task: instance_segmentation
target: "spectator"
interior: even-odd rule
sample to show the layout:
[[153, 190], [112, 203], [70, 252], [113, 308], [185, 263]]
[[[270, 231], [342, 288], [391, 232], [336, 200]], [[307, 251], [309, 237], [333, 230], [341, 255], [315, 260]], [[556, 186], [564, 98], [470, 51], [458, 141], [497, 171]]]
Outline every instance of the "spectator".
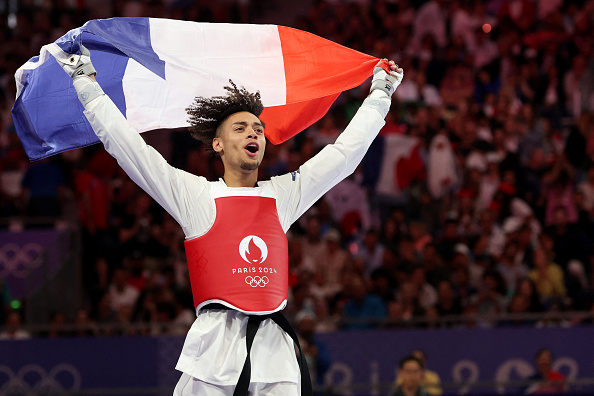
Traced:
[[396, 299], [399, 304], [399, 311], [401, 319], [405, 321], [409, 321], [412, 319], [421, 317], [425, 314], [419, 303], [419, 291], [415, 285], [412, 282], [408, 281], [401, 284]]
[[164, 257], [167, 253], [167, 247], [162, 245], [157, 238], [157, 235], [160, 230], [162, 210], [154, 208], [155, 203], [149, 195], [142, 191], [138, 191], [135, 197], [128, 201], [119, 232], [119, 242], [122, 246], [124, 256], [134, 251], [143, 251], [147, 256], [154, 257]]
[[151, 319], [150, 334], [154, 336], [159, 335], [178, 335], [180, 334], [175, 326], [168, 325], [173, 322], [177, 314], [175, 305], [173, 302], [165, 301], [159, 301], [156, 305], [153, 317]]
[[450, 279], [451, 273], [450, 269], [446, 265], [442, 257], [439, 255], [435, 245], [433, 243], [425, 245], [425, 246], [421, 255], [421, 264], [425, 269], [427, 278], [429, 283], [435, 286], [440, 281]]
[[343, 318], [348, 321], [343, 328], [346, 329], [361, 329], [377, 327], [377, 323], [373, 323], [373, 320], [386, 318], [387, 314], [385, 303], [379, 297], [368, 292], [363, 279], [358, 276], [353, 276], [350, 281], [349, 287], [350, 297], [346, 302], [343, 309]]
[[28, 339], [32, 337], [29, 331], [22, 329], [22, 325], [21, 312], [14, 310], [8, 311], [7, 318], [5, 324], [5, 330], [0, 333], [0, 340], [17, 340]]
[[371, 229], [366, 232], [364, 239], [358, 244], [356, 256], [364, 261], [365, 265], [365, 276], [369, 277], [374, 270], [381, 267], [384, 255], [385, 247], [379, 242], [378, 233], [373, 229]]
[[421, 386], [423, 379], [423, 371], [424, 367], [421, 361], [417, 357], [410, 355], [406, 355], [399, 363], [399, 368], [397, 374], [397, 378], [401, 378], [402, 382], [391, 392], [391, 396], [429, 396], [430, 394], [425, 390]]
[[419, 45], [422, 39], [424, 39], [428, 34], [437, 44], [441, 48], [445, 47], [447, 43], [446, 26], [448, 15], [447, 0], [430, 0], [423, 5], [417, 12], [414, 22], [413, 30], [414, 34], [413, 39], [413, 48]]
[[296, 286], [300, 281], [300, 274], [304, 271], [313, 271], [315, 267], [315, 263], [313, 259], [303, 253], [303, 245], [301, 239], [294, 237], [289, 237], [289, 287], [291, 288]]
[[139, 290], [128, 284], [128, 272], [123, 268], [116, 268], [113, 274], [113, 278], [107, 292], [110, 302], [110, 308], [114, 311], [119, 311], [121, 307], [126, 307], [130, 309], [134, 307], [139, 296]]
[[62, 215], [62, 202], [66, 180], [63, 172], [53, 159], [44, 159], [29, 167], [25, 173], [22, 180], [23, 196], [23, 201], [26, 202], [26, 212], [27, 216], [36, 217], [56, 218]]
[[462, 241], [459, 234], [458, 224], [458, 219], [454, 217], [449, 217], [445, 222], [443, 226], [443, 231], [441, 235], [436, 239], [435, 244], [438, 253], [442, 259], [449, 263], [454, 258], [455, 252], [455, 247]]
[[306, 227], [306, 234], [302, 241], [302, 250], [305, 256], [309, 257], [316, 265], [320, 265], [323, 252], [325, 247], [325, 243], [322, 239], [322, 233], [320, 225], [320, 220], [317, 216], [312, 214], [307, 218]]
[[302, 312], [296, 316], [296, 329], [301, 347], [307, 361], [308, 368], [310, 371], [310, 377], [314, 385], [323, 386], [325, 375], [331, 364], [331, 359], [329, 351], [325, 342], [319, 339], [314, 331], [315, 327], [316, 318], [313, 313], [306, 312]]
[[74, 323], [75, 329], [73, 335], [76, 337], [87, 337], [94, 336], [97, 332], [95, 325], [91, 319], [89, 313], [86, 309], [79, 309], [75, 317]]
[[544, 238], [550, 238], [553, 245], [553, 252], [556, 263], [560, 265], [562, 269], [566, 270], [570, 260], [575, 259], [583, 263], [587, 261], [589, 256], [586, 233], [580, 228], [578, 224], [570, 222], [566, 208], [561, 205], [554, 210], [553, 224], [547, 230], [548, 237]]
[[[505, 296], [505, 284], [500, 274], [496, 270], [488, 269], [483, 273], [483, 282], [482, 286], [479, 290], [476, 301], [472, 302], [476, 305], [478, 314], [487, 317], [496, 315], [505, 311], [507, 304], [507, 299]], [[489, 326], [488, 320], [485, 325]]]
[[543, 175], [542, 181], [545, 188], [544, 192], [546, 199], [546, 212], [545, 225], [550, 226], [556, 222], [557, 213], [560, 209], [564, 210], [568, 224], [577, 222], [577, 212], [573, 198], [573, 187], [575, 176], [575, 170], [564, 156], [559, 156], [555, 162], [551, 171]]
[[525, 264], [517, 261], [518, 247], [517, 241], [512, 239], [507, 241], [502, 255], [497, 266], [497, 269], [502, 276], [505, 282], [507, 290], [507, 295], [511, 296], [515, 293], [519, 279], [528, 275], [528, 269]]
[[438, 106], [442, 104], [442, 101], [439, 92], [436, 87], [427, 83], [425, 73], [413, 72], [407, 74], [407, 80], [402, 83], [395, 96], [400, 100], [404, 102], [409, 102], [421, 105], [432, 106]]
[[394, 218], [390, 217], [383, 221], [381, 233], [379, 237], [379, 243], [392, 252], [398, 252], [398, 240], [400, 237], [400, 232], [398, 229], [397, 224]]
[[546, 303], [550, 303], [553, 299], [561, 299], [566, 296], [567, 292], [564, 283], [564, 275], [562, 269], [555, 263], [548, 260], [543, 249], [535, 249], [533, 259], [534, 269], [530, 271], [529, 276], [534, 282], [538, 292]]
[[470, 272], [468, 268], [464, 267], [458, 267], [452, 275], [451, 279], [455, 294], [461, 305], [463, 309], [464, 308], [470, 305], [475, 297], [476, 297], [477, 291], [474, 286], [470, 282]]
[[[416, 349], [411, 352], [411, 356], [415, 357], [421, 362], [423, 369], [421, 385], [421, 388], [426, 391], [429, 395], [434, 396], [440, 396], [443, 392], [441, 384], [441, 380], [439, 376], [436, 372], [427, 369], [426, 364], [427, 360], [426, 355], [422, 350]], [[401, 385], [403, 381], [402, 376], [398, 373], [396, 381], [396, 386]]]
[[434, 306], [438, 299], [438, 294], [435, 288], [426, 281], [426, 273], [424, 268], [420, 266], [416, 266], [412, 271], [410, 278], [410, 280], [415, 286], [419, 292], [419, 304], [422, 309], [426, 309], [430, 307]]
[[382, 299], [386, 305], [395, 300], [395, 292], [394, 288], [395, 280], [385, 268], [381, 267], [373, 272], [371, 275], [371, 284], [370, 291]]
[[516, 294], [524, 296], [528, 301], [528, 306], [527, 310], [531, 313], [535, 313], [542, 312], [544, 309], [540, 299], [540, 296], [536, 288], [534, 281], [529, 277], [524, 277], [519, 280], [516, 290]]
[[62, 312], [55, 312], [50, 316], [49, 325], [49, 330], [47, 336], [49, 338], [55, 338], [68, 336], [69, 334], [64, 328], [67, 322], [66, 315]]
[[485, 239], [486, 245], [480, 254], [487, 254], [496, 258], [502, 254], [505, 242], [505, 235], [500, 226], [494, 222], [494, 211], [490, 208], [482, 211], [479, 215], [479, 236]]
[[368, 230], [370, 226], [371, 218], [370, 207], [367, 197], [367, 192], [360, 184], [357, 180], [358, 174], [354, 175], [345, 179], [328, 192], [324, 197], [332, 209], [332, 216], [335, 222], [341, 225], [342, 231], [348, 239]]
[[420, 257], [426, 245], [432, 242], [432, 236], [430, 235], [426, 225], [419, 221], [411, 221], [409, 228], [410, 235], [413, 241], [415, 253], [417, 257]]
[[534, 320], [528, 319], [522, 316], [528, 313], [528, 310], [530, 306], [530, 302], [528, 298], [521, 294], [514, 294], [511, 298], [507, 313], [513, 316], [498, 323], [498, 327], [517, 327], [534, 326]]
[[320, 261], [316, 263], [317, 269], [323, 273], [325, 282], [324, 281], [327, 298], [338, 292], [342, 288], [340, 281], [347, 264], [349, 256], [347, 252], [341, 248], [341, 236], [338, 230], [334, 229], [330, 229], [323, 237], [325, 245], [320, 257]]
[[[444, 317], [461, 315], [463, 310], [459, 298], [455, 294], [451, 281], [441, 281], [437, 287], [437, 303], [435, 307], [439, 315]], [[445, 326], [449, 326], [457, 324], [459, 322], [450, 320], [443, 322]]]
[[[474, 46], [469, 48], [469, 52], [474, 53], [474, 62], [473, 64], [474, 68], [479, 70], [491, 64], [496, 59], [499, 52], [497, 45], [491, 40], [487, 32], [483, 31], [483, 25], [474, 29]], [[479, 78], [481, 82], [491, 86], [492, 91], [491, 94], [497, 94], [500, 84], [499, 78], [492, 78], [490, 74], [485, 70], [479, 72]], [[482, 4], [482, 2], [478, 1], [474, 4]]]
[[580, 81], [586, 74], [587, 61], [583, 55], [579, 54], [572, 58], [571, 69], [564, 75], [563, 84], [566, 101], [566, 110], [571, 116], [578, 117], [581, 113], [581, 106], [582, 98], [581, 100], [582, 91], [580, 88]]
[[457, 187], [458, 183], [458, 171], [453, 151], [449, 140], [445, 134], [438, 134], [431, 142], [429, 153], [429, 161], [427, 175], [429, 191], [434, 200], [443, 198]]
[[537, 372], [531, 376], [527, 378], [532, 383], [524, 391], [525, 394], [554, 394], [565, 393], [566, 388], [565, 381], [565, 376], [559, 372], [552, 370], [553, 356], [552, 352], [548, 348], [543, 348], [536, 353], [535, 360]]

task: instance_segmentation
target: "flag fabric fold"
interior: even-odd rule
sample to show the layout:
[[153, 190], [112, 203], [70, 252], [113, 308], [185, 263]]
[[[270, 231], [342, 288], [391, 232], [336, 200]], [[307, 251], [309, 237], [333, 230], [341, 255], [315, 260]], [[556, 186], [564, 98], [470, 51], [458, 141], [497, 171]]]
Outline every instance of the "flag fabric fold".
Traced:
[[72, 30], [55, 42], [42, 47], [40, 55], [32, 58], [15, 72], [17, 96], [12, 112], [16, 130], [30, 159], [37, 160], [68, 150], [93, 144], [98, 141], [84, 115], [70, 78], [55, 60], [77, 52], [82, 44], [90, 50], [98, 81], [137, 132], [166, 128], [188, 127], [186, 109], [196, 96], [208, 97], [225, 94], [224, 87], [230, 79], [252, 92], [260, 91], [265, 108], [261, 118], [267, 123], [266, 136], [275, 145], [288, 139], [323, 117], [340, 93], [359, 85], [370, 76], [378, 59], [306, 32], [277, 25], [225, 24], [203, 23], [153, 18], [113, 18], [88, 21], [84, 26]]

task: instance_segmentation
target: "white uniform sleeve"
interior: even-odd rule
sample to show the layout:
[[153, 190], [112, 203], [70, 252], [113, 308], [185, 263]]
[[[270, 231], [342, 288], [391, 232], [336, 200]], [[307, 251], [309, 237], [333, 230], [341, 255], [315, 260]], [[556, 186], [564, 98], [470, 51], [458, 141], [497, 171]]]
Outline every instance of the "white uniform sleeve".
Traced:
[[282, 227], [285, 233], [293, 223], [325, 193], [345, 178], [354, 172], [374, 139], [385, 124], [384, 118], [389, 109], [391, 100], [384, 92], [375, 90], [366, 100], [335, 143], [327, 146], [300, 167], [299, 171], [272, 178], [271, 182], [277, 194], [277, 207]]
[[[107, 95], [101, 95], [94, 99], [86, 105], [84, 113], [96, 134], [107, 150], [116, 160], [129, 177], [162, 206], [182, 227], [187, 237], [196, 236], [205, 232], [211, 222], [214, 210], [208, 200], [200, 199], [207, 191], [207, 181], [202, 177], [198, 177], [170, 166], [160, 153], [146, 143], [139, 133], [132, 128], [119, 110]], [[90, 83], [82, 87], [76, 87], [79, 92], [85, 89], [89, 89], [97, 83]]]

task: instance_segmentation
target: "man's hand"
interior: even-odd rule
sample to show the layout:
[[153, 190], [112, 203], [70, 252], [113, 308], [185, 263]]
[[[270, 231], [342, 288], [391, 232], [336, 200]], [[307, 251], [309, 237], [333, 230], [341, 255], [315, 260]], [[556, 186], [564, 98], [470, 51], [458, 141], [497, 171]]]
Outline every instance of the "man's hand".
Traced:
[[[385, 69], [381, 66], [382, 60], [375, 67], [370, 92], [376, 90], [380, 90], [385, 92], [389, 97], [393, 94], [395, 90], [400, 84], [403, 78], [403, 69], [399, 68], [397, 64], [393, 61], [389, 61], [388, 63], [391, 70], [390, 74], [387, 73]], [[387, 61], [385, 58], [384, 61]]]
[[85, 106], [96, 98], [105, 94], [95, 79], [96, 71], [92, 64], [89, 50], [81, 44], [80, 49], [81, 54], [68, 54], [61, 50], [57, 47], [50, 51], [54, 57], [60, 64], [64, 71], [72, 78], [74, 87], [81, 103]]
[[81, 44], [80, 49], [82, 54], [71, 54], [67, 59], [63, 59], [59, 60], [64, 71], [75, 80], [82, 77], [91, 77], [96, 74], [96, 71], [92, 64], [89, 50]]

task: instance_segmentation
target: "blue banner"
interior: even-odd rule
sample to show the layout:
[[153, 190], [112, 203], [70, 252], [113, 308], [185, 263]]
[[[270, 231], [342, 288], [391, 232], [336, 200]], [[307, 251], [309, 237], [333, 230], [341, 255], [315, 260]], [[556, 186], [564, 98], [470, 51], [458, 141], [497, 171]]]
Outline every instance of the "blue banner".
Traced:
[[[388, 383], [394, 381], [399, 360], [416, 348], [423, 350], [427, 356], [427, 368], [438, 373], [443, 383], [459, 383], [458, 387], [449, 390], [449, 394], [517, 394], [520, 388], [500, 386], [496, 389], [486, 389], [472, 383], [502, 381], [520, 381], [537, 372], [534, 363], [536, 352], [542, 348], [549, 348], [554, 354], [553, 369], [562, 373], [570, 380], [594, 377], [594, 328], [587, 326], [574, 328], [468, 329], [434, 330], [362, 331], [339, 332], [320, 336], [330, 349], [334, 363], [327, 374], [326, 384], [341, 385], [368, 383]], [[594, 387], [580, 389], [588, 394], [594, 394]]]
[[[348, 395], [386, 395], [387, 389], [379, 387], [394, 381], [398, 361], [414, 349], [422, 349], [428, 356], [427, 367], [438, 373], [444, 383], [457, 383], [452, 387], [444, 388], [445, 394], [518, 394], [518, 386], [481, 387], [480, 382], [511, 381], [523, 379], [535, 372], [534, 355], [540, 348], [547, 347], [554, 353], [553, 369], [562, 372], [570, 381], [594, 377], [594, 326], [570, 328], [514, 329], [356, 331], [323, 334], [319, 337], [328, 345], [333, 362], [325, 378], [325, 384], [329, 386], [352, 386], [355, 390], [333, 393]], [[110, 338], [40, 339], [20, 341], [0, 341], [0, 394], [27, 394], [31, 390], [66, 391], [103, 390], [102, 394], [118, 394], [116, 390], [161, 389], [162, 394], [170, 394], [180, 375], [174, 368], [183, 344], [182, 337], [114, 337]], [[594, 385], [577, 387], [570, 386], [569, 391], [574, 394], [594, 395]]]

